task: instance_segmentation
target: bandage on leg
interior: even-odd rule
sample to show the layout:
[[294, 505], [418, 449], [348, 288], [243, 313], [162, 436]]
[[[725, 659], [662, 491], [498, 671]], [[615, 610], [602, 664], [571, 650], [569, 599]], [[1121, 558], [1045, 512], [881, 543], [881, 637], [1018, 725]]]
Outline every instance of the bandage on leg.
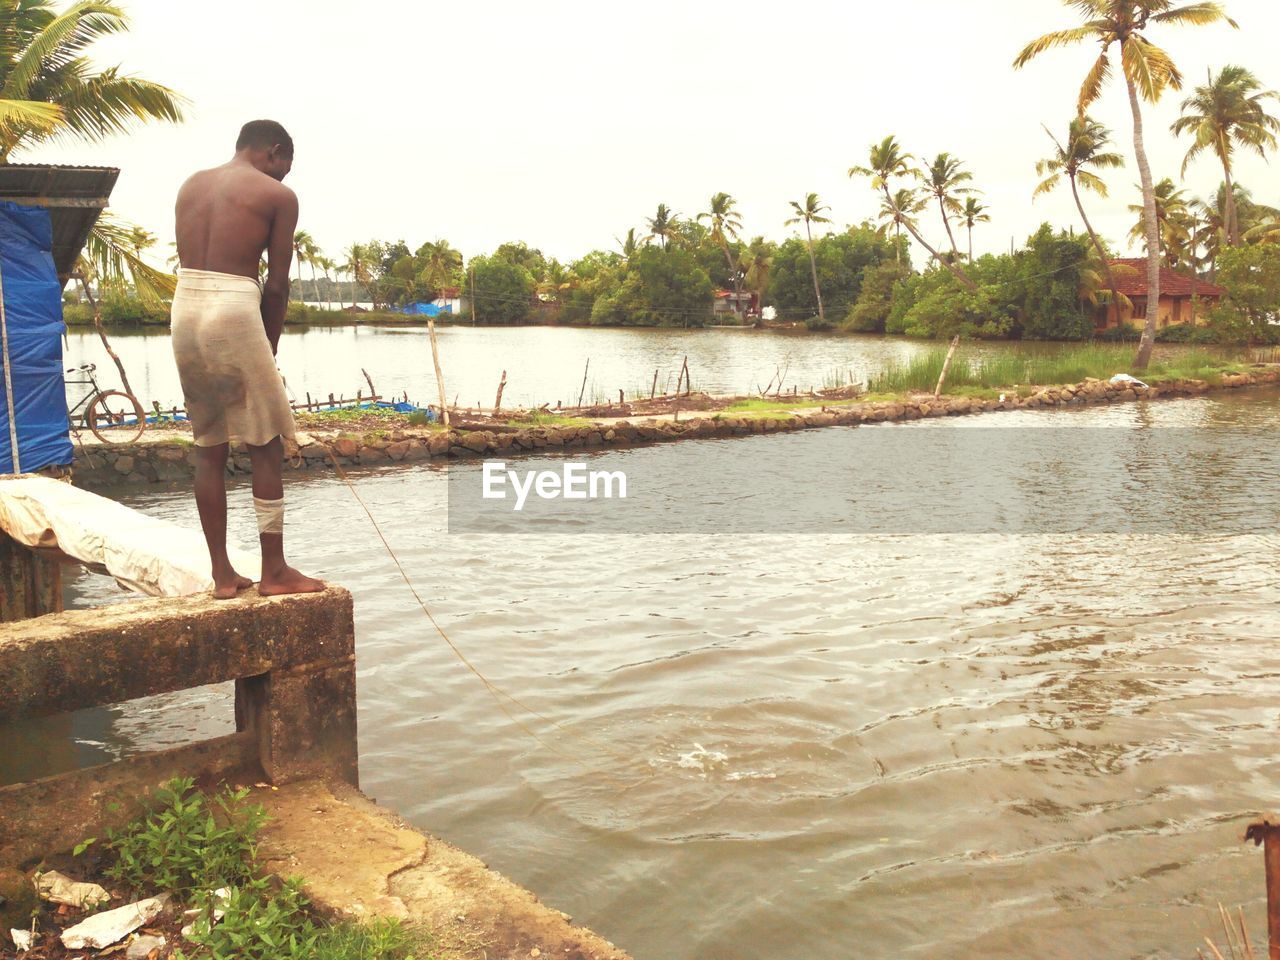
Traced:
[[284, 505], [284, 499], [266, 500], [254, 497], [254, 505], [260, 534], [272, 534], [283, 535]]

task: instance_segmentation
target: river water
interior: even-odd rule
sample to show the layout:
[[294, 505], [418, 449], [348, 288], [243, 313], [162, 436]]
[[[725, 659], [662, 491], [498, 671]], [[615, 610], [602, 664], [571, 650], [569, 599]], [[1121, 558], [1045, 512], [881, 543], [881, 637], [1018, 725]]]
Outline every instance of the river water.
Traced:
[[[937, 343], [901, 338], [797, 332], [540, 327], [439, 327], [437, 333], [448, 400], [466, 406], [492, 406], [503, 370], [507, 376], [503, 405], [576, 404], [580, 393], [587, 399], [616, 399], [621, 388], [630, 397], [650, 394], [657, 371], [657, 392], [674, 389], [686, 355], [694, 388], [713, 393], [751, 394], [781, 375], [787, 389], [861, 382], [886, 365], [938, 347]], [[303, 402], [308, 392], [315, 398], [370, 392], [361, 370], [367, 371], [381, 396], [408, 397], [422, 406], [439, 400], [426, 327], [336, 325], [286, 329], [279, 351], [279, 366], [296, 401]], [[167, 329], [111, 331], [111, 343], [123, 362], [135, 393], [148, 410], [155, 401], [165, 408], [183, 404]], [[96, 334], [78, 329], [67, 335], [67, 366], [96, 363], [103, 387], [117, 387], [117, 375]], [[1061, 344], [967, 343], [964, 350], [974, 356], [1013, 350], [1022, 352], [1064, 349]]]
[[[476, 667], [535, 714], [507, 703], [518, 725], [456, 659], [422, 616], [347, 490], [332, 476], [296, 480], [289, 487], [289, 546], [300, 567], [348, 587], [356, 595], [362, 787], [418, 825], [458, 844], [645, 960], [843, 960], [847, 958], [1190, 958], [1216, 926], [1216, 903], [1244, 904], [1256, 942], [1264, 935], [1262, 856], [1239, 842], [1247, 819], [1274, 806], [1280, 776], [1275, 528], [1268, 518], [1254, 535], [560, 536], [449, 535], [445, 520], [445, 468], [420, 464], [361, 476], [361, 491], [433, 611]], [[1280, 392], [1248, 391], [1183, 400], [1066, 411], [1025, 411], [982, 420], [1034, 426], [1104, 426], [1139, 432], [1174, 426], [1207, 432], [1280, 427]], [[222, 687], [92, 712], [73, 721], [82, 761], [230, 730], [230, 692]], [[150, 488], [124, 498], [140, 511], [195, 526], [188, 492]], [[1203, 486], [1205, 510], [1273, 478], [1226, 464], [1223, 483]], [[254, 534], [247, 487], [233, 491], [232, 536], [247, 544]], [[70, 586], [78, 605], [117, 598], [104, 579], [85, 574]], [[816, 431], [834, 442], [866, 430], [961, 429], [971, 421]], [[749, 458], [759, 445], [807, 442], [799, 435], [713, 441]], [[670, 450], [645, 448], [609, 454], [639, 464]], [[796, 476], [793, 483], [841, 488], [841, 476]], [[1051, 484], [1047, 498], [1090, 494]], [[929, 497], [929, 481], [896, 466]]]

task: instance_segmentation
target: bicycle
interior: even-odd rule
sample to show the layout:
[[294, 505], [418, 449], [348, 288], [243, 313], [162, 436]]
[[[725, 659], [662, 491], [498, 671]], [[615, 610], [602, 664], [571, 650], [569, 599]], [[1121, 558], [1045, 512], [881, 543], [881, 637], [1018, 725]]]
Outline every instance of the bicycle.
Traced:
[[73, 406], [68, 407], [68, 423], [75, 423], [78, 412], [84, 406], [85, 410], [80, 418], [84, 425], [103, 443], [130, 443], [136, 441], [144, 432], [146, 425], [145, 415], [139, 401], [131, 394], [116, 390], [102, 390], [97, 383], [94, 374], [97, 365], [89, 363], [76, 368], [67, 368], [67, 374], [82, 373], [83, 379], [65, 380], [67, 386], [77, 385], [90, 386], [90, 391]]

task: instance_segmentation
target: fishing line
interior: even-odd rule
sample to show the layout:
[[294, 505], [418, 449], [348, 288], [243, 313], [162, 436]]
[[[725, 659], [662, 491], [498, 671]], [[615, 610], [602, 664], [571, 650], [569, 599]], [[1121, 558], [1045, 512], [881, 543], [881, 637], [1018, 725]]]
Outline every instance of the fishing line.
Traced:
[[[547, 717], [492, 682], [467, 658], [439, 623], [421, 596], [401, 561], [391, 546], [372, 512], [349, 477], [339, 464], [332, 444], [319, 440], [325, 447], [336, 472], [365, 514], [412, 595], [436, 631], [459, 661], [480, 680], [508, 719], [542, 746], [562, 759], [569, 760], [588, 770], [593, 770], [582, 758], [561, 751], [513, 714], [503, 702], [504, 698], [538, 719], [555, 727], [568, 736], [592, 745], [617, 760], [630, 762], [634, 756], [617, 751], [608, 745], [569, 729], [559, 722]], [[610, 773], [598, 774], [618, 785], [623, 792], [658, 775], [651, 771], [635, 783], [627, 784]]]

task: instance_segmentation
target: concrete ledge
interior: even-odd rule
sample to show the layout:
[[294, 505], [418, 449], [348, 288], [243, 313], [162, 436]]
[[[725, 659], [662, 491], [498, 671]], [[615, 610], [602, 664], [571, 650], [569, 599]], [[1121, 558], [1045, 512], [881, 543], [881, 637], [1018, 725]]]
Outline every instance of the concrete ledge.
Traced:
[[539, 902], [533, 894], [486, 867], [481, 861], [441, 840], [422, 834], [351, 787], [306, 779], [274, 790], [254, 790], [252, 800], [263, 804], [271, 818], [263, 834], [259, 852], [270, 869], [282, 876], [301, 875], [307, 882], [306, 893], [321, 910], [338, 916], [395, 916], [432, 933], [431, 955], [442, 960], [521, 960], [542, 957], [552, 960], [630, 960], [627, 954], [588, 929], [573, 926], [570, 917]]
[[351, 595], [341, 588], [333, 587], [319, 594], [264, 598], [251, 589], [234, 600], [214, 601], [210, 596], [149, 599], [88, 610], [69, 611], [0, 625], [0, 722], [52, 714], [267, 673], [275, 669], [315, 664], [332, 665], [350, 664], [354, 655], [354, 627]]

